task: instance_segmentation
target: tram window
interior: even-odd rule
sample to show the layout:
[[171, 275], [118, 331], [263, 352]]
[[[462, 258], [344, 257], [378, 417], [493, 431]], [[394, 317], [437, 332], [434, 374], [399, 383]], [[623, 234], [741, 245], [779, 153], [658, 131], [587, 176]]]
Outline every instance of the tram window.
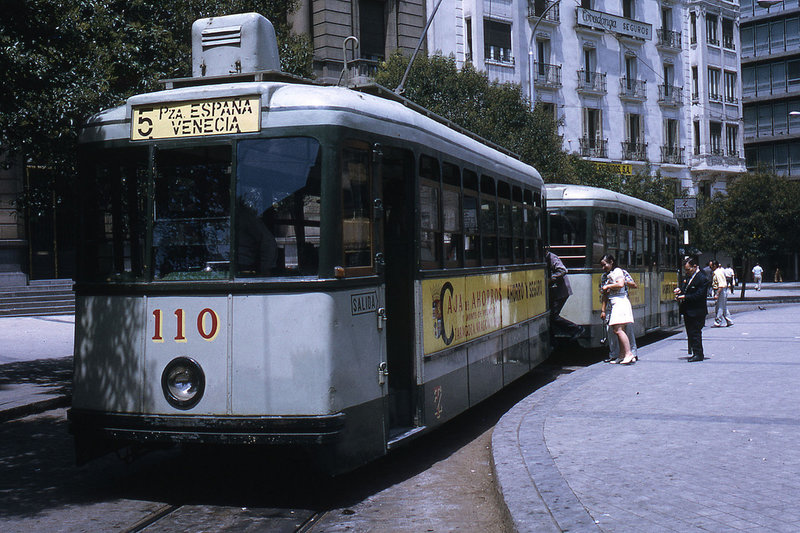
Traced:
[[425, 180], [420, 183], [419, 193], [420, 201], [420, 259], [424, 267], [439, 267], [441, 256], [439, 246], [441, 238], [439, 210], [439, 188], [434, 184]]
[[464, 192], [462, 210], [464, 234], [464, 248], [465, 266], [478, 266], [480, 262], [479, 235], [478, 200], [478, 182], [477, 175], [473, 172], [469, 170], [463, 170], [463, 180]]
[[595, 267], [600, 267], [600, 262], [603, 256], [606, 252], [606, 246], [605, 242], [606, 238], [606, 214], [603, 212], [596, 212], [594, 215], [593, 225], [592, 256], [592, 265]]
[[342, 175], [342, 224], [343, 260], [345, 268], [372, 267], [372, 241], [370, 160], [371, 152], [368, 146], [353, 145], [343, 148], [341, 155]]
[[495, 195], [495, 190], [494, 179], [484, 175], [481, 179], [480, 214], [481, 250], [482, 264], [487, 265], [493, 265], [497, 264], [497, 206]]
[[422, 155], [419, 162], [420, 187], [419, 191], [420, 239], [420, 260], [423, 267], [432, 268], [441, 267], [441, 243], [442, 237], [440, 213], [440, 182], [439, 162], [430, 156]]
[[94, 149], [82, 148], [80, 152], [80, 170], [84, 198], [83, 207], [84, 213], [78, 275], [80, 280], [93, 281], [125, 281], [143, 278], [143, 274], [146, 222], [148, 153], [146, 148], [98, 151]]
[[618, 246], [619, 248], [618, 231], [618, 222], [619, 220], [618, 213], [614, 212], [608, 212], [606, 218], [606, 253], [612, 255], [616, 258], [619, 258]]
[[153, 278], [163, 280], [224, 279], [228, 278], [231, 251], [230, 246], [230, 204], [231, 150], [229, 146], [207, 146], [202, 147], [161, 150], [156, 151], [154, 190], [153, 249]]
[[512, 221], [511, 217], [512, 211], [510, 201], [510, 188], [508, 184], [504, 182], [498, 182], [498, 233], [499, 237], [498, 241], [498, 245], [499, 264], [510, 264], [512, 257]]
[[443, 242], [445, 266], [452, 267], [460, 266], [462, 255], [463, 235], [461, 221], [461, 209], [460, 172], [457, 166], [447, 163], [443, 163], [443, 214]]
[[549, 213], [550, 241], [552, 252], [559, 256], [567, 268], [585, 268], [587, 242], [586, 235], [586, 212], [578, 210], [557, 210]]
[[643, 265], [644, 252], [643, 237], [643, 228], [644, 222], [642, 218], [637, 218], [636, 221], [635, 251], [635, 263], [638, 267]]
[[512, 243], [513, 261], [518, 264], [524, 262], [523, 241], [524, 243], [524, 209], [522, 203], [522, 190], [518, 187], [512, 188], [512, 231], [513, 239]]
[[237, 276], [274, 276], [317, 275], [320, 240], [320, 150], [318, 141], [310, 138], [296, 137], [292, 138], [262, 139], [242, 141], [238, 144], [235, 228]]

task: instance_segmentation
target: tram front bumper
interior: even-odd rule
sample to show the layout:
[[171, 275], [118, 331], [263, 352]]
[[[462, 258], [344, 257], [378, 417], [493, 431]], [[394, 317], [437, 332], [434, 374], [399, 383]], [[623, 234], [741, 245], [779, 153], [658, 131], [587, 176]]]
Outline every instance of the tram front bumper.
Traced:
[[216, 416], [202, 415], [192, 416], [150, 415], [100, 412], [73, 408], [68, 411], [70, 431], [77, 439], [83, 437], [146, 444], [200, 443], [209, 444], [264, 444], [277, 445], [300, 444], [326, 444], [336, 441], [344, 429], [345, 413], [317, 416]]

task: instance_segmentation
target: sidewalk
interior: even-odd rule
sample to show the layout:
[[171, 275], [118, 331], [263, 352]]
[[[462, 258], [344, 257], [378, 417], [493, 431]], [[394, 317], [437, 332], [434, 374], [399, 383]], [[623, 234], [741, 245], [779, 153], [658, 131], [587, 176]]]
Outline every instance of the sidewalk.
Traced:
[[764, 285], [762, 292], [747, 290], [747, 300], [756, 304], [751, 310], [737, 305], [734, 327], [702, 330], [707, 361], [687, 364], [685, 331], [639, 349], [640, 361], [629, 367], [599, 363], [578, 370], [533, 393], [508, 412], [494, 428], [492, 448], [498, 485], [518, 532], [567, 531], [645, 532], [688, 531], [797, 531], [800, 523], [800, 413], [796, 391], [800, 380], [800, 305], [779, 305], [760, 299], [771, 293], [775, 299], [793, 297], [800, 288], [785, 283], [778, 287]]
[[69, 405], [71, 396], [72, 362], [74, 331], [74, 316], [70, 315], [37, 317], [0, 317], [0, 422], [57, 407]]

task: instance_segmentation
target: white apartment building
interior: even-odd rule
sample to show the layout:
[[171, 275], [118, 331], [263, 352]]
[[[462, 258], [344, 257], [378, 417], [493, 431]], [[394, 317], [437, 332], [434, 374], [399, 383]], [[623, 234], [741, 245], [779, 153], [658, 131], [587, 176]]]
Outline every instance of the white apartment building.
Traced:
[[[569, 0], [454, 0], [443, 2], [427, 35], [428, 51], [454, 55], [459, 65], [469, 61], [493, 80], [518, 82], [528, 96], [549, 106], [560, 123], [566, 150], [626, 174], [648, 169], [675, 180], [690, 195], [711, 194], [724, 188], [728, 178], [745, 170], [742, 143], [741, 79], [739, 75], [738, 4], [719, 0]], [[428, 13], [432, 11], [438, 0], [426, 0]]]

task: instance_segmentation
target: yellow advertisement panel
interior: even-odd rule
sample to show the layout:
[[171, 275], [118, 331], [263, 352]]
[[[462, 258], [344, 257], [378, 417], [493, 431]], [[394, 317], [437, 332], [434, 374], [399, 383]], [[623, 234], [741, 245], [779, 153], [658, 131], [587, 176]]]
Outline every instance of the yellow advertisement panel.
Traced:
[[592, 311], [601, 311], [601, 300], [600, 285], [603, 273], [592, 273], [592, 281], [591, 285], [592, 289]]
[[663, 278], [661, 282], [660, 293], [660, 301], [663, 302], [671, 301], [675, 299], [674, 291], [678, 286], [678, 275], [676, 271], [663, 272]]
[[424, 351], [426, 355], [451, 347], [541, 314], [547, 310], [544, 292], [544, 270], [534, 270], [466, 277], [422, 280], [423, 330]]
[[637, 289], [628, 289], [628, 297], [633, 307], [640, 306], [644, 306], [646, 303], [646, 288], [643, 282], [643, 278], [642, 273], [629, 273], [636, 283], [637, 285]]
[[260, 96], [240, 96], [227, 98], [153, 104], [132, 107], [132, 119], [131, 140], [161, 139], [257, 132], [260, 130]]

